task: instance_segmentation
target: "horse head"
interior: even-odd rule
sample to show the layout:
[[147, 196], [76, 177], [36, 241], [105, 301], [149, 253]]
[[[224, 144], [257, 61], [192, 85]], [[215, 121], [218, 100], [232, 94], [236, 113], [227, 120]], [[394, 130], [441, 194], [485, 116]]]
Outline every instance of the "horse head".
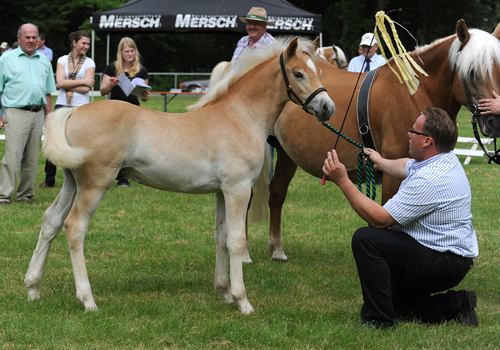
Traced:
[[473, 123], [476, 119], [482, 134], [487, 137], [495, 138], [500, 137], [500, 114], [492, 114], [482, 115], [478, 109], [478, 103], [480, 99], [493, 99], [492, 91], [500, 92], [500, 23], [492, 35], [477, 29], [468, 29], [464, 20], [460, 19], [457, 24], [456, 29], [457, 37], [450, 48], [449, 55], [449, 62], [453, 70], [454, 77], [457, 85], [461, 89], [460, 94], [464, 103], [472, 114]]
[[294, 37], [290, 42], [287, 48], [280, 56], [280, 61], [282, 72], [288, 95], [291, 101], [300, 105], [307, 112], [315, 115], [319, 122], [328, 121], [335, 111], [335, 104], [328, 95], [320, 80], [322, 73], [321, 69], [313, 62], [312, 57], [317, 46], [317, 40], [310, 47], [304, 46], [302, 50], [299, 49], [298, 41], [298, 37]]

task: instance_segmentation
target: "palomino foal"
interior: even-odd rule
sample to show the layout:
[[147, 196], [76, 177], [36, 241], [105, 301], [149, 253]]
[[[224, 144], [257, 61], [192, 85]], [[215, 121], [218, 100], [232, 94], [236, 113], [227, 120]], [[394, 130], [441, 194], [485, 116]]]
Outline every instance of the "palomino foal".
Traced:
[[[162, 190], [187, 193], [216, 193], [215, 239], [217, 251], [215, 277], [215, 288], [224, 302], [235, 302], [244, 314], [255, 310], [247, 299], [242, 270], [242, 259], [245, 243], [245, 219], [252, 186], [259, 176], [263, 165], [266, 140], [284, 106], [290, 99], [321, 121], [329, 120], [336, 107], [320, 83], [321, 70], [313, 63], [314, 47], [310, 42], [295, 38], [288, 42], [280, 42], [266, 49], [256, 50], [241, 57], [241, 64], [201, 101], [198, 110], [180, 115], [157, 112], [119, 101], [100, 101], [76, 108], [60, 109], [48, 116], [43, 150], [46, 156], [58, 166], [64, 168], [64, 183], [59, 195], [44, 214], [38, 242], [25, 277], [28, 299], [39, 299], [39, 285], [52, 241], [64, 226], [67, 233], [76, 286], [76, 295], [88, 311], [96, 308], [89, 281], [83, 252], [84, 240], [89, 223], [101, 200], [118, 175], [123, 176], [145, 185]], [[228, 256], [231, 270], [228, 275]]]

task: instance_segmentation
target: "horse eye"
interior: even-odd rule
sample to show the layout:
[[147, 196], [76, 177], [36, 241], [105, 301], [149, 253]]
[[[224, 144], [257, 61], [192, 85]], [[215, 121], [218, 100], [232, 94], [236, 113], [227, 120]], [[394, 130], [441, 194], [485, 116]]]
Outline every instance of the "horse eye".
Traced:
[[304, 76], [301, 72], [295, 71], [293, 73], [296, 78], [298, 79], [302, 79]]

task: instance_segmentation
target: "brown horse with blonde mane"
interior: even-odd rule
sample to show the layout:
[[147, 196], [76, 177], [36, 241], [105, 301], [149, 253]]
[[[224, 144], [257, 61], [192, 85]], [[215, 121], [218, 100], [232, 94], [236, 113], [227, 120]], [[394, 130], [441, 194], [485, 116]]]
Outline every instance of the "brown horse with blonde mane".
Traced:
[[[474, 114], [479, 98], [492, 98], [492, 91], [500, 92], [500, 24], [492, 34], [476, 29], [468, 30], [464, 20], [457, 22], [455, 35], [440, 39], [429, 45], [417, 48], [411, 55], [430, 76], [420, 76], [418, 90], [412, 97], [405, 85], [400, 83], [388, 65], [382, 66], [373, 84], [369, 104], [371, 128], [376, 148], [385, 158], [399, 158], [408, 156], [408, 140], [407, 133], [422, 110], [427, 107], [440, 107], [446, 110], [454, 122], [461, 107], [465, 106]], [[302, 112], [292, 104], [287, 104], [274, 127], [273, 134], [278, 155], [274, 175], [270, 185], [270, 223], [268, 247], [272, 253], [272, 259], [286, 261], [287, 257], [283, 252], [281, 234], [281, 214], [288, 187], [298, 166], [310, 174], [319, 178], [323, 177], [322, 168], [327, 152], [333, 148], [337, 141], [337, 135], [318, 123], [306, 123]], [[358, 96], [359, 84], [354, 94], [353, 105], [347, 110], [359, 74], [334, 69], [330, 64], [317, 59], [316, 63], [323, 71], [322, 80], [330, 95], [335, 97], [337, 111], [330, 124], [340, 130], [347, 111], [343, 133], [358, 143], [362, 143], [356, 116], [356, 100]], [[352, 180], [356, 181], [358, 148], [340, 138], [336, 149], [340, 160], [349, 171]], [[476, 116], [478, 124], [484, 137], [500, 137], [500, 115], [490, 116]], [[384, 174], [382, 185], [382, 204], [396, 193], [400, 182]], [[390, 64], [395, 67], [393, 59]]]
[[[263, 168], [266, 140], [277, 118], [293, 93], [295, 102], [299, 101], [305, 110], [321, 121], [329, 120], [336, 106], [321, 85], [320, 70], [312, 60], [316, 48], [309, 41], [295, 39], [241, 56], [243, 64], [200, 101], [198, 110], [184, 114], [168, 114], [150, 110], [119, 101], [101, 101], [75, 108], [59, 109], [47, 117], [43, 152], [57, 166], [64, 168], [64, 183], [58, 196], [44, 214], [38, 242], [25, 277], [25, 283], [30, 300], [39, 298], [39, 285], [52, 241], [64, 226], [68, 240], [75, 279], [77, 297], [88, 311], [96, 308], [87, 273], [83, 250], [84, 242], [89, 223], [102, 198], [118, 176], [161, 190], [188, 193], [216, 193], [215, 241], [217, 250], [214, 286], [224, 302], [235, 302], [243, 314], [254, 310], [247, 297], [243, 278], [242, 259], [245, 243], [245, 219], [252, 188]], [[303, 117], [312, 123], [312, 117], [306, 113]], [[231, 269], [228, 275], [228, 256]]]

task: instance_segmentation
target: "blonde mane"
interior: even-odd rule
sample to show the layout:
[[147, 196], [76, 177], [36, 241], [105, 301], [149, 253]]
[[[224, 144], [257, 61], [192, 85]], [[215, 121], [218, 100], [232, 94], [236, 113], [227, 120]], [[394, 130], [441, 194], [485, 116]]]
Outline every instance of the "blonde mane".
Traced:
[[[214, 103], [220, 96], [226, 93], [231, 85], [249, 71], [258, 65], [279, 55], [286, 49], [293, 37], [281, 37], [272, 45], [260, 48], [256, 50], [246, 50], [239, 58], [234, 68], [230, 70], [230, 72], [204, 96], [196, 103], [187, 108], [191, 111], [196, 110]], [[311, 57], [314, 53], [312, 43], [310, 40], [303, 38], [299, 38], [298, 43], [298, 51], [302, 51], [308, 53]]]
[[491, 34], [479, 29], [469, 29], [470, 40], [464, 47], [461, 54], [457, 54], [461, 46], [461, 42], [456, 38], [449, 51], [449, 63], [452, 68], [457, 67], [458, 75], [462, 80], [474, 83], [488, 78], [494, 81], [493, 72], [494, 65], [500, 65], [500, 41]]

